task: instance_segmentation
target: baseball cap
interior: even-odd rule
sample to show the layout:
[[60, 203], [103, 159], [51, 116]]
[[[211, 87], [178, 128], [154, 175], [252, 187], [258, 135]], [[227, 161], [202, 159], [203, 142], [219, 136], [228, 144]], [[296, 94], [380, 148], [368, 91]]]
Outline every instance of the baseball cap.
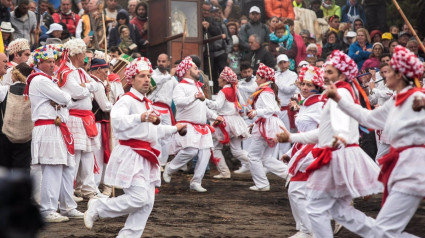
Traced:
[[403, 31], [399, 33], [399, 37], [404, 36], [402, 35], [406, 35], [410, 38], [412, 36], [409, 32], [405, 31]]
[[356, 37], [356, 32], [353, 31], [349, 31], [349, 33], [348, 31], [346, 37]]
[[277, 58], [277, 63], [278, 63], [282, 61], [288, 62], [289, 60], [289, 59], [286, 54], [280, 54]]
[[298, 65], [298, 67], [301, 67], [309, 65], [309, 63], [308, 62], [303, 60], [304, 61], [301, 61]]
[[256, 6], [252, 6], [250, 9], [249, 13], [255, 12], [260, 13], [261, 13], [260, 8]]
[[385, 32], [382, 36], [382, 38], [380, 39], [385, 40], [392, 40], [393, 38], [392, 34], [388, 32]]
[[50, 30], [45, 33], [48, 34], [49, 34], [53, 32], [54, 31], [63, 31], [63, 29], [62, 25], [61, 25], [57, 23], [54, 23], [50, 25], [49, 29]]

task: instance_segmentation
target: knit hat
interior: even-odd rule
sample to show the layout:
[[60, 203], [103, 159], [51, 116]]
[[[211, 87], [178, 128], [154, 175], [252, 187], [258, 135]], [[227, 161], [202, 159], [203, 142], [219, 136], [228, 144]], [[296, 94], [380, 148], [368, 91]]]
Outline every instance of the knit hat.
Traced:
[[180, 62], [176, 69], [176, 73], [179, 80], [181, 80], [186, 73], [195, 63], [193, 62], [191, 57], [187, 56]]
[[358, 73], [358, 68], [355, 62], [349, 56], [342, 52], [338, 50], [334, 50], [331, 55], [329, 59], [325, 64], [324, 66], [329, 65], [331, 65], [343, 73], [347, 78], [347, 80], [351, 82], [357, 75]]
[[46, 45], [36, 49], [34, 52], [34, 57], [33, 55], [34, 60], [34, 64], [37, 65], [46, 60], [50, 58], [57, 59], [58, 55], [56, 48], [55, 49], [54, 45]]
[[227, 82], [233, 84], [233, 83], [237, 83], [238, 81], [237, 75], [235, 73], [232, 69], [226, 66], [223, 70], [220, 75], [220, 78], [224, 79]]
[[125, 75], [128, 82], [129, 84], [131, 79], [142, 71], [147, 70], [151, 73], [153, 72], [151, 63], [148, 58], [144, 57], [140, 57], [136, 59], [134, 59], [127, 67], [126, 65]]
[[393, 55], [391, 59], [390, 64], [393, 69], [402, 73], [406, 76], [411, 79], [417, 78], [421, 78], [423, 74], [424, 70], [424, 66], [423, 65], [417, 57], [416, 55], [406, 48], [400, 45], [399, 45], [395, 47], [395, 49]]
[[320, 68], [314, 66], [308, 65], [309, 66], [305, 66], [300, 70], [299, 75], [299, 81], [301, 82], [306, 81], [310, 81], [316, 86], [323, 88], [324, 85], [323, 72]]
[[379, 45], [383, 50], [384, 48], [383, 44], [379, 42], [375, 42], [372, 47], [373, 50], [375, 47], [375, 46]]
[[26, 50], [30, 50], [30, 46], [28, 40], [23, 38], [19, 38], [15, 40], [14, 40], [9, 44], [7, 49], [8, 49], [9, 54], [11, 55], [18, 52]]
[[63, 46], [64, 49], [68, 49], [69, 55], [69, 56], [73, 56], [81, 53], [85, 53], [86, 51], [86, 43], [81, 39], [72, 39], [65, 43]]
[[274, 82], [275, 80], [275, 72], [272, 68], [268, 67], [262, 63], [261, 62], [256, 73], [256, 75], [260, 76], [262, 78], [266, 79], [266, 81], [270, 81]]

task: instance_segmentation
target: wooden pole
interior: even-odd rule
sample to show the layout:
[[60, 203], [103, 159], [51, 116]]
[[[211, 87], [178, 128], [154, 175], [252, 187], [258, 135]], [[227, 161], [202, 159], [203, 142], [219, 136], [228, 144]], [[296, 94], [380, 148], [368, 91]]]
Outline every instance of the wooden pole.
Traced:
[[409, 21], [405, 15], [403, 11], [400, 7], [396, 0], [392, 0], [397, 10], [398, 10], [406, 24], [407, 24], [409, 28], [419, 45], [422, 51], [425, 52], [425, 48], [423, 44], [416, 33], [416, 32], [413, 28]]

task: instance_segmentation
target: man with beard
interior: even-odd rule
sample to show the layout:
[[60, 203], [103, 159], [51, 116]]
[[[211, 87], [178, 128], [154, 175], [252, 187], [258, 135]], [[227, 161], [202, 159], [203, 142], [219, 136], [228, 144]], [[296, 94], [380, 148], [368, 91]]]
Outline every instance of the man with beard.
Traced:
[[18, 2], [17, 6], [18, 5], [15, 9], [11, 14], [11, 23], [14, 29], [15, 29], [14, 36], [16, 38], [24, 38], [28, 40], [30, 43], [31, 39], [31, 35], [34, 31], [36, 27], [37, 22], [35, 13], [31, 11], [29, 11], [29, 0], [22, 0]]
[[8, 47], [9, 55], [9, 68], [0, 83], [0, 84], [5, 85], [11, 85], [13, 84], [12, 79], [12, 71], [14, 67], [21, 63], [26, 63], [31, 53], [30, 50], [30, 46], [28, 42], [28, 40], [22, 38], [14, 40], [10, 43]]
[[176, 116], [177, 122], [187, 124], [187, 135], [183, 137], [176, 134], [174, 138], [174, 152], [178, 152], [175, 158], [170, 162], [166, 166], [163, 174], [163, 178], [166, 183], [170, 183], [172, 174], [176, 172], [188, 162], [198, 155], [198, 160], [195, 168], [194, 175], [190, 183], [190, 189], [199, 192], [206, 192], [207, 190], [201, 186], [202, 179], [205, 173], [209, 160], [213, 146], [212, 136], [211, 132], [215, 130], [207, 123], [207, 119], [223, 122], [223, 118], [208, 108], [205, 101], [205, 96], [201, 89], [202, 85], [199, 81], [199, 69], [189, 56], [187, 57], [177, 66], [176, 75], [181, 82], [175, 88], [173, 92], [173, 100], [176, 106]]
[[[169, 58], [167, 54], [161, 54], [158, 56], [157, 63], [158, 67], [152, 72], [152, 77], [155, 82], [156, 86], [154, 90], [148, 97], [153, 103], [154, 109], [160, 113], [161, 125], [174, 125], [176, 124], [173, 113], [171, 109], [172, 98], [171, 96], [175, 87], [178, 83], [169, 73], [167, 70], [170, 64]], [[168, 149], [170, 141], [170, 138], [165, 138], [160, 142], [161, 150], [160, 148], [161, 153], [158, 159], [161, 166], [165, 166], [167, 162], [169, 154]]]
[[130, 23], [135, 25], [139, 31], [141, 36], [145, 40], [145, 44], [147, 44], [148, 30], [147, 11], [147, 4], [144, 2], [140, 2], [136, 7], [136, 17], [132, 17], [134, 18], [130, 21]]

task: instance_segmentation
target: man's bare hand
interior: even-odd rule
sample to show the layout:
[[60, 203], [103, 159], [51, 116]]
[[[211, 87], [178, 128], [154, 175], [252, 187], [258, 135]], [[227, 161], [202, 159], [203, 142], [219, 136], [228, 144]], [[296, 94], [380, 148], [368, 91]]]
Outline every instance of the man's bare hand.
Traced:
[[334, 140], [332, 146], [334, 148], [341, 148], [343, 146], [344, 148], [347, 144], [345, 140], [346, 139], [342, 139], [344, 138], [338, 136], [334, 136]]
[[200, 100], [203, 101], [205, 100], [205, 97], [203, 93], [199, 92], [195, 94], [195, 98]]
[[412, 105], [412, 109], [417, 112], [421, 111], [424, 107], [425, 109], [425, 98], [421, 97], [415, 97]]
[[281, 143], [285, 143], [290, 142], [290, 132], [284, 127], [280, 126], [280, 127], [283, 131], [283, 132], [276, 134], [276, 138], [277, 142]]

